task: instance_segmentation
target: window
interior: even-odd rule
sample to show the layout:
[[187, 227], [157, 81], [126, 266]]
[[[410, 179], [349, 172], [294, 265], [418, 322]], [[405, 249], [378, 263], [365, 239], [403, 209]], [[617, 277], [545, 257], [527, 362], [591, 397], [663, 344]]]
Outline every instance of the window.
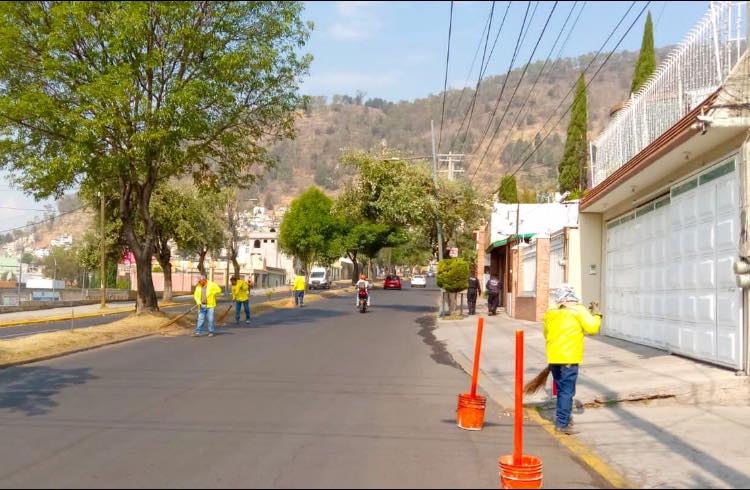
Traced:
[[254, 244], [254, 248], [259, 249], [257, 248], [261, 248], [261, 244], [260, 240], [255, 240]]
[[268, 243], [268, 241], [269, 240], [265, 239], [264, 238], [263, 243]]

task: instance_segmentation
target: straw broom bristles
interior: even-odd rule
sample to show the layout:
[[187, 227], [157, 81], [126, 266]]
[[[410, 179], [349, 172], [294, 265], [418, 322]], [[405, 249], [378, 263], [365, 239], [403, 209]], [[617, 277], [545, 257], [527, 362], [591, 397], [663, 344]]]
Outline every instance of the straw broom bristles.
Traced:
[[533, 379], [525, 385], [524, 390], [524, 394], [529, 395], [533, 394], [537, 392], [546, 385], [547, 380], [550, 373], [551, 372], [549, 366], [543, 370]]

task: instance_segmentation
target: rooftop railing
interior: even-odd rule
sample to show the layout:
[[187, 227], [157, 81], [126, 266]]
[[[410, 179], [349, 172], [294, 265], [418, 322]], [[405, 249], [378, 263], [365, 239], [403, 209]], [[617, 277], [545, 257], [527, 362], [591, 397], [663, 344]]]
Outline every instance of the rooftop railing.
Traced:
[[666, 132], [693, 109], [703, 102], [722, 85], [740, 59], [746, 46], [747, 2], [720, 1], [711, 3], [708, 11], [681, 42], [672, 51], [643, 86], [638, 90], [615, 116], [607, 127], [591, 145], [591, 184], [594, 188], [634, 157], [651, 143]]

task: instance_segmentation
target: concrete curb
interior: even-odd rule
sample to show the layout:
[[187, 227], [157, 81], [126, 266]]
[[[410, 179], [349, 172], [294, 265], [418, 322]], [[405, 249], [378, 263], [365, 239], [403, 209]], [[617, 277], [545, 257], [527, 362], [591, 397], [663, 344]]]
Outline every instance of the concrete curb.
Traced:
[[[554, 424], [543, 418], [536, 408], [530, 408], [526, 406], [524, 410], [524, 417], [538, 424], [563, 446], [593, 471], [599, 475], [615, 488], [639, 488], [639, 486], [627, 480], [622, 473], [611, 466], [592, 449], [573, 436], [556, 433]], [[490, 397], [494, 401], [511, 414], [514, 404], [513, 398], [500, 386], [488, 377], [480, 368], [478, 381], [480, 386]], [[445, 345], [447, 350], [459, 365], [467, 374], [471, 375], [473, 368], [473, 363], [462, 353], [452, 350], [449, 345]], [[441, 321], [438, 317], [437, 323], [438, 327]]]

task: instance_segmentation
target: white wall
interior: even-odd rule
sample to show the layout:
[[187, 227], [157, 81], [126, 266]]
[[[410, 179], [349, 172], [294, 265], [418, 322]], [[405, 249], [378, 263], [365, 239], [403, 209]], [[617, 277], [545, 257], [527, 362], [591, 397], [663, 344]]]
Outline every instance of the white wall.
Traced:
[[506, 238], [517, 233], [516, 214], [520, 211], [520, 223], [518, 227], [518, 234], [534, 234], [547, 236], [564, 227], [574, 227], [578, 225], [578, 201], [569, 203], [520, 204], [520, 210], [518, 204], [495, 203], [490, 225], [490, 243]]

